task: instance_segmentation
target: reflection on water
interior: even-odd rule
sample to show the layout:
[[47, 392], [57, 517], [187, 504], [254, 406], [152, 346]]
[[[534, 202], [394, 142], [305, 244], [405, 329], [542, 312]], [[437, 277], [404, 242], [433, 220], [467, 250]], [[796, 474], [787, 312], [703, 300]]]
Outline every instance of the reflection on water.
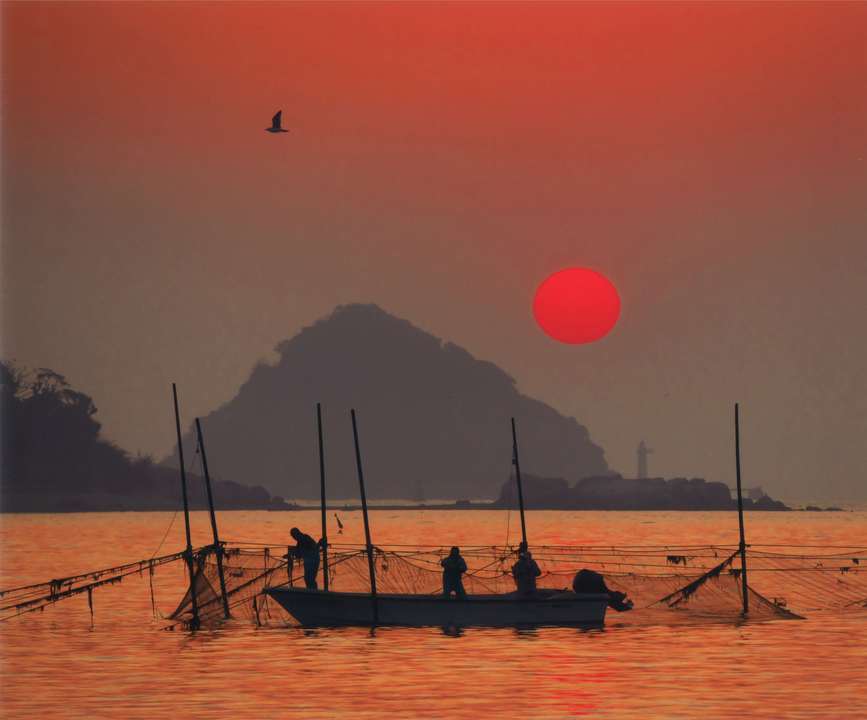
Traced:
[[[95, 626], [91, 630], [86, 596], [0, 626], [3, 666], [2, 695], [4, 718], [45, 714], [65, 718], [117, 717], [158, 719], [207, 715], [213, 718], [274, 717], [464, 717], [771, 718], [867, 718], [867, 694], [862, 690], [867, 657], [867, 613], [811, 615], [807, 620], [735, 623], [712, 620], [671, 623], [671, 612], [660, 611], [659, 622], [634, 623], [629, 614], [610, 613], [603, 629], [541, 628], [522, 629], [384, 628], [301, 629], [293, 626], [256, 628], [240, 621], [194, 634], [160, 631], [161, 622], [152, 618], [147, 577], [132, 576], [116, 586], [94, 592]], [[18, 585], [151, 556], [170, 521], [171, 513], [126, 513], [118, 514], [2, 517], [2, 587]], [[535, 512], [527, 516], [531, 542], [561, 544], [731, 543], [736, 540], [736, 517], [721, 513], [577, 513]], [[503, 544], [506, 533], [506, 514], [476, 511], [372, 512], [375, 543]], [[747, 532], [757, 543], [867, 544], [867, 513], [844, 513], [823, 515], [754, 513], [747, 516]], [[292, 524], [316, 533], [316, 513], [222, 513], [220, 530], [227, 539], [283, 543]], [[180, 597], [186, 579], [178, 563], [155, 577], [156, 605], [166, 614]], [[360, 515], [341, 512], [346, 542], [361, 541]], [[192, 530], [199, 543], [207, 541], [208, 516], [196, 512]], [[183, 523], [175, 522], [164, 549], [182, 548]]]
[[464, 628], [459, 626], [446, 626], [442, 628], [443, 634], [450, 637], [459, 637], [463, 636], [464, 632]]

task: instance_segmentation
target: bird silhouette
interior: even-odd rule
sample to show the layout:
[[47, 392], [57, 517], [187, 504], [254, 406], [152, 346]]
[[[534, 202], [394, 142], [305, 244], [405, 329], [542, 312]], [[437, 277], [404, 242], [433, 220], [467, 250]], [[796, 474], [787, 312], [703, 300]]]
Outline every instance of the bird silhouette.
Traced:
[[272, 123], [271, 127], [264, 129], [268, 132], [273, 133], [290, 132], [287, 130], [282, 128], [282, 109], [274, 115], [272, 119]]
[[338, 529], [338, 534], [342, 534], [343, 532], [343, 524], [336, 513], [334, 513], [334, 516], [337, 522], [339, 530]]

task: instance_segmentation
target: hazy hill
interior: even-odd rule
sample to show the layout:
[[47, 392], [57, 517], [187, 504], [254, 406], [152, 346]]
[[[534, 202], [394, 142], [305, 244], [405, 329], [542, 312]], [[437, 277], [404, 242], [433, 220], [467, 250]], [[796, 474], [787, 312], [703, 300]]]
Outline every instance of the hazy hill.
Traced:
[[[318, 498], [318, 467], [315, 426], [315, 402], [323, 404], [328, 494], [332, 499], [358, 497], [349, 408], [357, 409], [368, 496], [382, 498], [417, 498], [496, 497], [511, 463], [510, 416], [517, 417], [522, 464], [535, 473], [576, 479], [608, 472], [603, 450], [590, 441], [586, 428], [543, 403], [518, 393], [514, 380], [494, 364], [476, 359], [463, 349], [439, 339], [373, 305], [339, 306], [333, 313], [276, 347], [280, 359], [273, 365], [258, 365], [233, 399], [201, 420], [212, 473], [247, 484], [261, 484], [271, 491], [289, 498]], [[188, 429], [184, 449], [193, 447], [193, 436]], [[168, 462], [177, 464], [176, 453]]]

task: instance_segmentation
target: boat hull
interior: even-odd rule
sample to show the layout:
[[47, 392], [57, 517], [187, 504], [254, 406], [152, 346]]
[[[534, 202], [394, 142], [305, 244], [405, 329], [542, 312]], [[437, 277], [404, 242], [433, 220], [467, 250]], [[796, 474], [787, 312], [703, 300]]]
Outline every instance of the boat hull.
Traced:
[[602, 626], [609, 596], [601, 594], [579, 594], [563, 592], [528, 598], [514, 595], [473, 595], [460, 599], [429, 595], [379, 594], [374, 602], [370, 594], [360, 593], [328, 592], [281, 586], [265, 591], [272, 597], [303, 626], [371, 626], [375, 625], [461, 627], [473, 626], [494, 627], [523, 626]]

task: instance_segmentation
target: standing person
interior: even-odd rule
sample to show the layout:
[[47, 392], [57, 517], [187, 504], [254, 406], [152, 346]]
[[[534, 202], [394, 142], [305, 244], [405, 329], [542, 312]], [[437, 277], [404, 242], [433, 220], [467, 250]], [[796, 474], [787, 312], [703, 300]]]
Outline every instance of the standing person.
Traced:
[[466, 598], [466, 593], [462, 583], [462, 576], [467, 570], [467, 566], [465, 561], [460, 554], [459, 547], [453, 546], [448, 556], [440, 561], [443, 568], [443, 593], [446, 597], [450, 597], [453, 591], [458, 599], [462, 599]]
[[512, 574], [516, 584], [518, 594], [527, 596], [535, 594], [536, 590], [536, 578], [541, 575], [541, 571], [538, 565], [534, 559], [526, 544], [522, 542], [519, 548], [519, 556], [518, 560], [512, 567]]
[[286, 557], [290, 561], [296, 558], [303, 560], [305, 585], [307, 589], [318, 589], [317, 582], [317, 576], [320, 560], [319, 544], [310, 536], [300, 531], [296, 526], [290, 529], [290, 534], [296, 542], [296, 547], [288, 549]]

